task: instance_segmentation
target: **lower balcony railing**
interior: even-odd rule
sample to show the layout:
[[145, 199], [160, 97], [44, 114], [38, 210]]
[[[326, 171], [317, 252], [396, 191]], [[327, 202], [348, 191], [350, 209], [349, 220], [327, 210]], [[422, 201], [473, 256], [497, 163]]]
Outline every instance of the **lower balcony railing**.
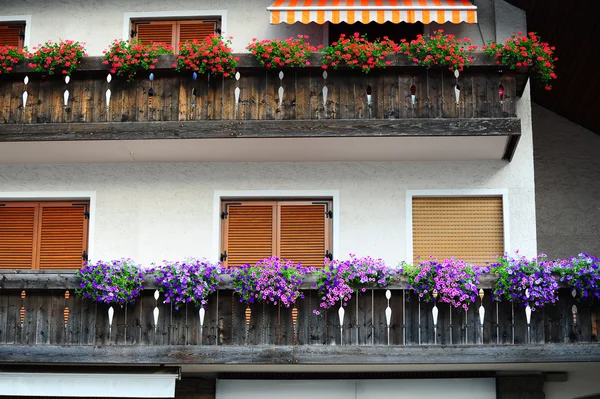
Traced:
[[[77, 297], [73, 291], [76, 286], [73, 274], [42, 274], [32, 280], [22, 277], [0, 280], [0, 345], [139, 346], [195, 345], [210, 346], [283, 345], [335, 345], [354, 346], [387, 345], [400, 346], [437, 345], [524, 345], [530, 344], [595, 342], [598, 338], [598, 322], [599, 306], [576, 302], [567, 289], [561, 290], [559, 303], [532, 312], [529, 323], [524, 307], [507, 302], [492, 301], [491, 284], [484, 285], [484, 296], [471, 306], [468, 311], [455, 309], [444, 303], [425, 303], [399, 283], [387, 289], [372, 289], [354, 294], [341, 313], [339, 308], [321, 310], [319, 293], [313, 289], [305, 289], [305, 298], [298, 300], [295, 309], [258, 303], [246, 307], [231, 289], [219, 289], [209, 300], [202, 320], [198, 309], [191, 304], [178, 310], [168, 303], [163, 303], [162, 295], [156, 301], [154, 288], [145, 290], [135, 304], [122, 307], [114, 306], [111, 319], [108, 305]], [[434, 316], [433, 307], [437, 308], [437, 323]]]

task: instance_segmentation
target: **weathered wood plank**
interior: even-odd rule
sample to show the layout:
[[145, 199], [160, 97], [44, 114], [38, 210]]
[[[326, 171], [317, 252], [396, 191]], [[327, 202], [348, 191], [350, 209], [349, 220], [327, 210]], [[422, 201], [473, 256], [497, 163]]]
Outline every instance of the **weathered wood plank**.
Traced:
[[366, 121], [354, 120], [306, 120], [293, 123], [282, 123], [278, 121], [215, 121], [114, 123], [7, 125], [0, 125], [0, 142], [33, 141], [123, 140], [174, 139], [230, 138], [242, 137], [246, 138], [275, 137], [372, 137], [385, 136], [389, 137], [444, 136], [510, 136], [519, 135], [521, 130], [520, 120], [512, 118], [476, 119], [440, 119], [406, 119], [389, 120], [377, 119]]
[[0, 356], [5, 364], [18, 363], [35, 363], [54, 364], [75, 363], [98, 364], [108, 363], [115, 364], [162, 364], [169, 365], [192, 364], [323, 364], [328, 365], [347, 364], [450, 364], [583, 362], [596, 362], [600, 357], [600, 345], [593, 344], [561, 345], [554, 344], [526, 346], [518, 345], [461, 345], [449, 346], [433, 345], [411, 346], [354, 346], [344, 345], [320, 346], [274, 346], [270, 345], [214, 346], [113, 346], [81, 347], [48, 345], [40, 346], [18, 345], [0, 345]]

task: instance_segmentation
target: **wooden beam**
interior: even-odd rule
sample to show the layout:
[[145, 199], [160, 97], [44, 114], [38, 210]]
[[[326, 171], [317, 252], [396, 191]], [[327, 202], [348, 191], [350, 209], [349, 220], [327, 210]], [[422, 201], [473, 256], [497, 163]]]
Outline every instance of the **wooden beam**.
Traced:
[[[37, 290], [73, 289], [79, 287], [80, 280], [76, 277], [75, 272], [51, 272], [14, 269], [16, 270], [0, 270], [0, 289], [11, 290], [26, 290], [30, 289]], [[479, 288], [490, 289], [493, 287], [497, 278], [495, 274], [485, 274], [480, 277]], [[406, 289], [408, 286], [406, 278], [402, 276], [395, 276], [392, 282], [388, 287], [382, 289]], [[219, 289], [232, 289], [232, 281], [230, 276], [226, 275], [222, 275], [219, 279]], [[303, 279], [302, 289], [314, 289], [314, 285], [317, 281], [317, 276], [308, 276]], [[144, 288], [152, 290], [156, 289], [157, 287], [152, 276], [145, 276], [144, 281]]]
[[[104, 64], [104, 57], [100, 56], [92, 56], [90, 57], [84, 57], [75, 73], [86, 72], [104, 72], [108, 73], [110, 69], [109, 65]], [[470, 67], [484, 67], [496, 69], [500, 69], [491, 58], [482, 52], [477, 52], [472, 55], [474, 59]], [[391, 63], [390, 68], [397, 67], [409, 67], [425, 69], [414, 64], [406, 55], [400, 54], [395, 54], [386, 57]], [[236, 53], [235, 56], [239, 58], [238, 68], [263, 68], [252, 54], [246, 53]], [[174, 70], [173, 65], [176, 59], [174, 55], [159, 55], [155, 70]], [[31, 74], [35, 72], [28, 66], [30, 60], [26, 60], [14, 67], [12, 73], [19, 74]], [[322, 59], [325, 53], [315, 53], [310, 56], [309, 60], [311, 65], [307, 68], [322, 68]], [[340, 69], [346, 69], [343, 65]]]
[[196, 364], [221, 365], [221, 364], [244, 365], [294, 364], [317, 365], [359, 364], [363, 365], [378, 364], [398, 365], [405, 364], [463, 364], [468, 365], [510, 363], [596, 362], [600, 359], [600, 345], [593, 343], [588, 344], [550, 344], [530, 346], [516, 345], [490, 346], [471, 346], [466, 345], [446, 346], [429, 345], [421, 346], [270, 346], [183, 346], [109, 346], [93, 347], [89, 346], [19, 345], [0, 345], [0, 364], [83, 364], [98, 365], [102, 364], [131, 365], [163, 364], [168, 366]]
[[325, 137], [408, 137], [491, 136], [519, 136], [521, 132], [520, 118], [463, 119], [441, 118], [432, 119], [420, 118], [418, 119], [372, 119], [350, 120], [322, 120], [266, 121], [262, 120], [190, 121], [88, 123], [10, 124], [0, 125], [0, 142], [55, 141], [133, 140], [172, 139], [272, 138]]

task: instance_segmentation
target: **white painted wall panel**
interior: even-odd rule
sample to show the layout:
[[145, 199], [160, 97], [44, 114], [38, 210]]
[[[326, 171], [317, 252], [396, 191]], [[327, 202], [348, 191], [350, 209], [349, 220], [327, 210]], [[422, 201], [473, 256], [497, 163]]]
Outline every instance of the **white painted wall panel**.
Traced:
[[290, 399], [300, 398], [327, 399], [426, 399], [438, 397], [443, 397], [447, 399], [496, 399], [495, 379], [419, 379], [417, 380], [296, 380], [286, 381], [268, 380], [260, 381], [238, 380], [218, 380], [216, 388], [216, 399], [246, 399], [260, 397], [264, 399], [279, 399], [283, 397]]

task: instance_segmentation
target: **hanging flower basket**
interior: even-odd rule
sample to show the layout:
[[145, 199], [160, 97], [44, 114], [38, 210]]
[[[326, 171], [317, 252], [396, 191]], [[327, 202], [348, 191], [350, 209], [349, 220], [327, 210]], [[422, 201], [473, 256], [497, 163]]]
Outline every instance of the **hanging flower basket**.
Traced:
[[452, 71], [456, 70], [461, 71], [466, 67], [470, 65], [473, 60], [470, 54], [478, 47], [470, 44], [472, 40], [468, 38], [458, 39], [453, 34], [445, 34], [442, 28], [429, 35], [417, 35], [416, 39], [410, 41], [402, 40], [399, 46], [398, 52], [405, 54], [414, 62], [419, 65], [429, 68], [438, 66], [447, 68]]
[[182, 262], [172, 262], [164, 261], [162, 265], [154, 270], [156, 283], [160, 290], [165, 296], [164, 303], [172, 303], [176, 310], [188, 303], [192, 303], [199, 308], [203, 308], [207, 305], [208, 296], [214, 292], [217, 288], [219, 280], [218, 277], [222, 270], [221, 265], [208, 262], [205, 260], [189, 259]]
[[146, 271], [130, 259], [123, 259], [105, 262], [101, 261], [94, 263], [88, 263], [75, 274], [81, 281], [79, 288], [76, 290], [76, 294], [94, 301], [103, 303], [124, 305], [133, 303], [139, 296], [143, 288], [143, 279]]
[[232, 77], [238, 65], [239, 57], [234, 57], [231, 47], [231, 39], [224, 39], [221, 35], [213, 34], [200, 41], [196, 40], [186, 42], [180, 45], [179, 54], [176, 58], [176, 63], [172, 65], [179, 71], [188, 70], [203, 74], [220, 74], [226, 77]]
[[287, 67], [303, 67], [310, 66], [309, 56], [319, 50], [322, 46], [315, 47], [306, 41], [310, 37], [306, 35], [299, 35], [296, 37], [291, 37], [283, 40], [271, 39], [259, 41], [255, 38], [246, 48], [253, 54], [261, 65], [269, 69]]
[[357, 32], [349, 36], [342, 34], [339, 39], [328, 46], [324, 48], [325, 55], [322, 60], [323, 68], [326, 69], [329, 67], [336, 69], [341, 65], [354, 69], [359, 69], [366, 73], [370, 72], [372, 69], [381, 68], [391, 65], [391, 61], [387, 60], [387, 56], [396, 52], [398, 48], [397, 44], [385, 36], [382, 40], [369, 41], [365, 35], [361, 35]]
[[270, 257], [259, 261], [254, 266], [248, 265], [233, 268], [231, 275], [233, 282], [234, 291], [240, 296], [240, 302], [251, 304], [257, 302], [271, 303], [275, 305], [279, 303], [288, 308], [294, 304], [298, 298], [303, 298], [304, 296], [300, 289], [302, 282], [303, 275], [310, 273], [310, 269], [302, 267], [300, 265], [288, 260], [283, 260], [276, 257]]
[[104, 64], [110, 65], [110, 73], [125, 77], [130, 82], [134, 80], [136, 75], [139, 70], [150, 70], [155, 68], [155, 65], [158, 61], [158, 55], [173, 53], [173, 48], [163, 43], [157, 42], [149, 45], [145, 45], [140, 42], [132, 42], [121, 40], [115, 40], [107, 50], [104, 50]]

